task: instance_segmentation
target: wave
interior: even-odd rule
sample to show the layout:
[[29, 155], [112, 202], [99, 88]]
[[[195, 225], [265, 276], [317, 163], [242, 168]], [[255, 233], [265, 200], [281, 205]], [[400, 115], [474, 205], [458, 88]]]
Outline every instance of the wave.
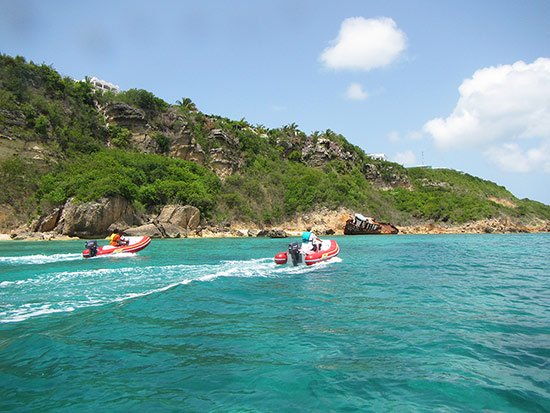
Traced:
[[71, 261], [78, 260], [82, 259], [82, 254], [78, 253], [66, 253], [62, 254], [45, 255], [41, 254], [23, 256], [7, 257], [0, 257], [0, 264], [11, 265], [15, 266], [20, 265], [27, 265], [46, 264], [67, 261]]
[[[71, 312], [79, 308], [98, 306], [134, 299], [166, 291], [181, 285], [186, 285], [193, 282], [210, 282], [222, 277], [276, 277], [309, 273], [318, 267], [342, 260], [338, 258], [311, 267], [303, 266], [296, 267], [276, 265], [271, 258], [259, 258], [261, 259], [223, 261], [216, 264], [205, 264], [195, 265], [185, 264], [158, 266], [89, 269], [78, 271], [54, 272], [20, 280], [0, 282], [0, 323], [20, 322], [32, 317], [61, 312]], [[72, 254], [59, 254], [71, 259]]]

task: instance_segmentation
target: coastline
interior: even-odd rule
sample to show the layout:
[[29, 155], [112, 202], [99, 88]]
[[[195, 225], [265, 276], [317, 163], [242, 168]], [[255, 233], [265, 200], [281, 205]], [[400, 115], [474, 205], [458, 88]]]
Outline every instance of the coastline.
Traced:
[[[334, 235], [343, 236], [343, 224], [341, 226], [342, 216], [330, 222], [312, 222], [302, 218], [295, 221], [269, 227], [257, 228], [257, 226], [240, 223], [227, 227], [208, 227], [185, 231], [184, 236], [178, 236], [173, 238], [249, 238], [253, 237], [276, 238], [286, 238], [299, 237], [305, 228], [312, 227], [314, 232], [323, 237]], [[526, 225], [506, 219], [493, 219], [467, 223], [460, 225], [442, 225], [438, 223], [426, 223], [404, 226], [398, 226], [399, 233], [392, 236], [407, 235], [481, 234], [545, 233], [550, 231], [550, 222], [544, 221], [530, 225]], [[90, 238], [79, 237], [64, 235], [54, 232], [18, 232], [14, 230], [9, 233], [0, 233], [0, 241], [52, 241], [85, 240]], [[163, 237], [151, 237], [159, 240]], [[353, 237], [358, 235], [347, 235]]]

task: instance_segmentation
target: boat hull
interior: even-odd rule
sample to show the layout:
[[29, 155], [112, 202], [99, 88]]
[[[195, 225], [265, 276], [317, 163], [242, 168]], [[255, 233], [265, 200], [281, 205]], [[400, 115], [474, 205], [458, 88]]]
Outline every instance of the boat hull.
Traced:
[[305, 255], [305, 264], [309, 266], [323, 261], [326, 261], [338, 255], [339, 251], [339, 247], [338, 243], [334, 240], [330, 240], [330, 243], [327, 249], [324, 248], [317, 252], [310, 253]]
[[[334, 240], [327, 240], [323, 242], [322, 249], [319, 251], [302, 254], [302, 259], [297, 262], [304, 262], [308, 266], [310, 266], [320, 262], [329, 260], [334, 257], [338, 255], [340, 249], [338, 243]], [[287, 264], [289, 261], [289, 254], [286, 252], [281, 252], [275, 255], [274, 260], [276, 264]]]
[[151, 243], [151, 238], [147, 236], [143, 236], [141, 237], [127, 237], [129, 244], [124, 246], [113, 246], [109, 245], [103, 246], [97, 248], [97, 253], [93, 256], [91, 249], [85, 249], [82, 254], [84, 258], [89, 258], [95, 256], [100, 256], [123, 253], [135, 253], [147, 247]]

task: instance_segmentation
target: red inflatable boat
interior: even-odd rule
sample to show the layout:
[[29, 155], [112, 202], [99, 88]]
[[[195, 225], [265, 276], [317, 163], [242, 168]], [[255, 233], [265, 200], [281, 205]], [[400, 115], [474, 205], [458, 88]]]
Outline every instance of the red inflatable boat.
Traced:
[[120, 253], [134, 253], [139, 251], [147, 247], [151, 243], [151, 238], [147, 236], [140, 236], [136, 237], [126, 237], [126, 240], [128, 240], [128, 245], [118, 246], [113, 246], [109, 245], [103, 246], [98, 247], [97, 242], [95, 241], [87, 241], [85, 245], [86, 249], [82, 253], [84, 258], [88, 258], [96, 256], [100, 256], [104, 255]]
[[274, 259], [276, 264], [286, 264], [290, 258], [292, 262], [295, 266], [303, 262], [308, 266], [319, 262], [328, 260], [338, 255], [339, 251], [339, 244], [334, 240], [323, 240], [319, 251], [312, 251], [308, 248], [300, 247], [298, 243], [292, 243], [289, 245], [288, 252], [282, 252], [277, 254]]

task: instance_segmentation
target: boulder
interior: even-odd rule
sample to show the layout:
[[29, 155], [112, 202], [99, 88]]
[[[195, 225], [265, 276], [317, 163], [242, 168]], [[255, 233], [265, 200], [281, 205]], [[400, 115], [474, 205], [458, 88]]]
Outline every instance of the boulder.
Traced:
[[56, 231], [64, 235], [83, 237], [105, 237], [109, 232], [109, 228], [113, 223], [117, 223], [121, 226], [129, 227], [138, 224], [142, 223], [136, 211], [130, 203], [125, 199], [121, 197], [115, 197], [111, 198], [103, 198], [94, 202], [77, 203], [70, 199], [64, 206]]
[[267, 236], [271, 238], [285, 238], [288, 236], [284, 230], [278, 229], [273, 229], [269, 231], [268, 232]]
[[163, 235], [158, 227], [152, 223], [143, 225], [136, 227], [129, 228], [124, 231], [125, 235], [130, 236], [148, 236], [152, 238], [162, 238]]
[[157, 221], [162, 224], [171, 224], [186, 230], [193, 229], [191, 230], [197, 229], [200, 223], [200, 211], [195, 207], [188, 205], [166, 205], [161, 211], [157, 218]]
[[186, 237], [191, 233], [195, 231], [199, 228], [200, 220], [200, 211], [195, 207], [187, 205], [186, 206], [178, 205], [165, 205], [159, 215], [147, 224], [136, 227], [125, 229], [125, 234], [131, 236], [149, 236], [153, 238], [177, 238]]
[[164, 238], [178, 238], [187, 237], [187, 230], [177, 225], [169, 223], [158, 223], [157, 226], [161, 233]]
[[62, 212], [61, 208], [55, 208], [50, 214], [42, 218], [38, 223], [35, 229], [36, 232], [49, 232], [54, 230], [57, 225], [60, 218]]

